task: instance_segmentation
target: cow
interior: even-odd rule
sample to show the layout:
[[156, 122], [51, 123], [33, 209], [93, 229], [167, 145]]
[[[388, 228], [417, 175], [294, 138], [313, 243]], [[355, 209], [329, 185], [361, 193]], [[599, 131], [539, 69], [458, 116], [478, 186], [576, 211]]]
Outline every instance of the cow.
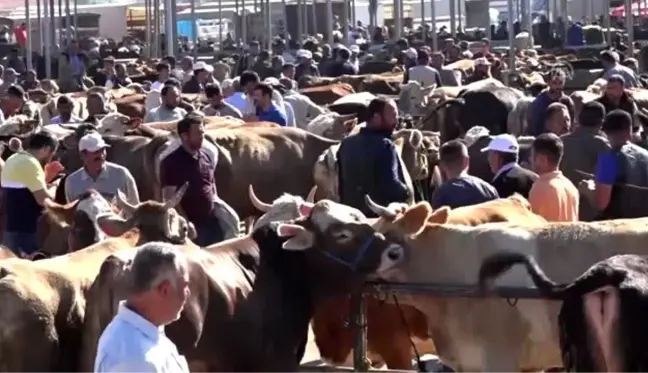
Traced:
[[[195, 237], [193, 226], [177, 214], [173, 207], [179, 202], [187, 188], [186, 184], [166, 203], [147, 201], [133, 207], [124, 202], [122, 197], [118, 198], [119, 207], [131, 216], [127, 221], [113, 213], [100, 214], [97, 218], [100, 228], [109, 234], [120, 237], [105, 240], [73, 253], [36, 262], [8, 260], [0, 262], [0, 302], [11, 307], [0, 307], [0, 366], [9, 371], [75, 371], [78, 363], [87, 292], [98, 273], [103, 260], [113, 252], [154, 240], [179, 244], [193, 245], [189, 240]], [[117, 234], [110, 230], [116, 227], [124, 228]], [[32, 352], [38, 353], [39, 359], [33, 359]]]
[[[504, 249], [535, 256], [551, 276], [562, 282], [571, 281], [596, 262], [618, 254], [646, 254], [645, 243], [648, 237], [647, 218], [597, 222], [551, 223], [524, 226], [514, 223], [501, 223], [472, 227], [444, 224], [428, 224], [429, 209], [424, 205], [418, 205], [409, 209], [383, 231], [391, 234], [402, 235], [407, 252], [406, 259], [382, 279], [389, 281], [424, 283], [439, 283], [470, 287], [476, 285], [478, 272], [483, 259]], [[460, 371], [536, 371], [562, 364], [561, 353], [557, 344], [558, 336], [556, 328], [559, 303], [551, 300], [520, 299], [512, 306], [503, 299], [486, 299], [418, 296], [405, 294], [399, 296], [399, 302], [415, 306], [426, 314], [438, 354], [447, 364]], [[528, 287], [533, 285], [528, 277], [514, 270], [496, 283], [501, 286]]]
[[517, 264], [523, 264], [530, 277], [542, 296], [562, 301], [558, 318], [558, 324], [564, 371], [597, 371], [602, 372], [645, 371], [648, 367], [643, 341], [648, 332], [648, 324], [643, 322], [648, 311], [646, 277], [648, 273], [648, 260], [645, 256], [631, 255], [617, 255], [595, 264], [575, 280], [565, 284], [557, 284], [548, 278], [533, 257], [527, 254], [512, 252], [501, 252], [485, 259], [479, 271], [479, 283], [482, 288]]
[[306, 88], [300, 89], [298, 92], [310, 98], [316, 105], [325, 105], [335, 101], [340, 98], [355, 92], [349, 84], [343, 83], [336, 83], [330, 85]]
[[18, 256], [12, 251], [8, 248], [4, 246], [0, 246], [0, 259], [5, 259], [18, 258]]
[[[323, 297], [345, 294], [359, 287], [366, 277], [390, 268], [401, 258], [403, 248], [375, 232], [358, 210], [324, 200], [309, 208], [307, 216], [290, 223], [271, 224], [254, 230], [251, 235], [227, 241], [202, 249], [182, 247], [189, 260], [191, 294], [179, 320], [165, 327], [165, 332], [187, 359], [191, 371], [296, 371], [303, 354], [314, 306]], [[104, 263], [89, 295], [80, 371], [91, 370], [99, 335], [117, 311], [116, 300], [123, 298], [126, 283], [123, 268], [133, 256], [134, 250], [110, 256]]]
[[339, 114], [336, 112], [327, 112], [319, 115], [310, 121], [306, 127], [306, 131], [307, 131], [316, 135], [335, 140], [340, 140], [348, 135], [358, 124], [358, 121], [355, 114], [343, 115]]

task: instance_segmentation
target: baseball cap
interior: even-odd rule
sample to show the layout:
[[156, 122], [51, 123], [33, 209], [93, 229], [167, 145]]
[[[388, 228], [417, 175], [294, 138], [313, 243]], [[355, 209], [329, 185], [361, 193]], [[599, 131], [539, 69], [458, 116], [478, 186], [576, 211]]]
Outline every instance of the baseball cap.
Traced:
[[78, 147], [80, 151], [84, 151], [95, 152], [105, 148], [110, 147], [103, 139], [99, 133], [93, 132], [82, 137], [79, 141]]
[[209, 72], [213, 72], [213, 66], [210, 65], [205, 63], [205, 62], [200, 61], [196, 63], [195, 63], [193, 67], [194, 72], [195, 71], [200, 70], [205, 70]]
[[407, 57], [408, 57], [411, 59], [417, 59], [418, 57], [418, 52], [413, 48], [408, 48], [405, 53]]
[[519, 145], [517, 139], [513, 136], [509, 134], [503, 134], [495, 136], [490, 142], [489, 145], [481, 150], [482, 152], [491, 151], [495, 151], [509, 153], [517, 154], [519, 150]]

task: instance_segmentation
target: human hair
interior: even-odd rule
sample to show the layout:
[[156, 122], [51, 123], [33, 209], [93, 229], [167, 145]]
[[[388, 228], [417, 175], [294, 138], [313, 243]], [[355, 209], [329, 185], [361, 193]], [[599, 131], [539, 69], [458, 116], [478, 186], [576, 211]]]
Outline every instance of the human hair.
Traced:
[[607, 81], [609, 85], [609, 83], [617, 83], [621, 85], [621, 86], [625, 86], [625, 80], [623, 76], [619, 74], [614, 74], [610, 76]]
[[45, 130], [41, 130], [32, 135], [27, 143], [25, 147], [28, 150], [38, 150], [46, 148], [55, 149], [58, 147], [59, 141], [49, 131]]
[[338, 57], [342, 58], [341, 59], [346, 61], [347, 60], [350, 58], [350, 52], [349, 50], [345, 48], [341, 48], [338, 52]]
[[151, 290], [167, 279], [169, 281], [177, 288], [178, 273], [182, 267], [186, 267], [186, 257], [172, 245], [168, 243], [158, 242], [149, 242], [138, 248], [134, 258], [130, 266], [130, 290], [132, 294], [137, 294]]
[[77, 126], [74, 131], [74, 134], [77, 139], [81, 139], [84, 136], [90, 133], [97, 132], [96, 128], [93, 124], [89, 123], [82, 123]]
[[164, 82], [164, 86], [174, 86], [178, 88], [180, 88], [180, 83], [177, 79], [173, 78], [170, 78]]
[[606, 109], [600, 102], [596, 101], [591, 101], [584, 104], [579, 115], [578, 119], [580, 126], [587, 127], [594, 127], [602, 125], [604, 119], [606, 114]]
[[25, 98], [25, 93], [24, 89], [21, 86], [13, 84], [7, 88], [7, 94], [10, 96], [23, 99]]
[[600, 53], [600, 57], [601, 61], [607, 62], [610, 63], [614, 63], [618, 60], [614, 54], [614, 52], [607, 50], [604, 51]]
[[219, 84], [211, 83], [212, 84], [207, 84], [205, 87], [205, 94], [207, 98], [211, 98], [217, 96], [221, 96], [222, 94], [222, 90]]
[[367, 110], [367, 117], [368, 119], [372, 118], [376, 115], [382, 115], [382, 114], [389, 102], [386, 98], [379, 97], [374, 99], [369, 103]]
[[57, 106], [64, 105], [68, 105], [72, 106], [73, 104], [72, 100], [67, 96], [63, 95], [61, 95], [57, 100]]
[[631, 131], [632, 125], [632, 118], [628, 112], [619, 109], [615, 109], [608, 113], [605, 117], [603, 124], [603, 130], [607, 133], [620, 132]]
[[176, 60], [175, 57], [169, 55], [163, 58], [162, 61], [167, 61], [171, 68], [174, 68], [176, 64]]
[[497, 154], [501, 161], [502, 165], [515, 162], [516, 163], [517, 163], [519, 158], [517, 153], [504, 152], [496, 151], [492, 151], [496, 154]]
[[185, 117], [178, 121], [177, 130], [178, 134], [187, 133], [190, 129], [193, 124], [197, 124], [199, 125], [203, 123], [203, 118], [201, 115], [194, 113], [188, 113]]
[[560, 137], [553, 133], [544, 133], [535, 138], [532, 144], [532, 147], [534, 154], [541, 154], [545, 156], [553, 165], [558, 165], [562, 159], [564, 152], [564, 146], [562, 141]]
[[259, 76], [256, 72], [250, 71], [244, 71], [241, 75], [239, 81], [241, 86], [244, 87], [249, 83], [253, 83], [256, 84], [260, 82], [260, 80]]
[[161, 90], [161, 96], [167, 96], [168, 93], [173, 89], [178, 87], [174, 85], [167, 85], [165, 84]]
[[449, 168], [454, 168], [460, 165], [460, 162], [469, 158], [468, 151], [466, 145], [462, 142], [458, 140], [451, 140], [442, 145], [439, 151], [440, 161], [443, 165]]
[[156, 71], [158, 72], [162, 72], [160, 71], [165, 70], [169, 71], [170, 70], [170, 66], [169, 64], [164, 62], [161, 62], [156, 65]]
[[569, 111], [568, 110], [567, 106], [562, 103], [558, 102], [553, 102], [547, 107], [546, 112], [546, 116], [547, 120], [549, 118], [553, 115], [557, 113], [560, 113], [565, 110]]
[[260, 90], [264, 96], [268, 96], [272, 97], [273, 88], [268, 84], [264, 83], [259, 83], [255, 86], [254, 90]]

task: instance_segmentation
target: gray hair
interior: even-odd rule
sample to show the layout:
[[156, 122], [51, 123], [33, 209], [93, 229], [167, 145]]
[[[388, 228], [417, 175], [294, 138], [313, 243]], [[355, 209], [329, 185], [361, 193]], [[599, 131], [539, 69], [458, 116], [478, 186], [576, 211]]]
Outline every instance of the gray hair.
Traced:
[[171, 281], [174, 286], [177, 286], [178, 273], [182, 267], [186, 267], [186, 257], [172, 245], [168, 243], [158, 242], [150, 242], [139, 247], [130, 267], [131, 289], [131, 293], [141, 293], [152, 289], [165, 280]]

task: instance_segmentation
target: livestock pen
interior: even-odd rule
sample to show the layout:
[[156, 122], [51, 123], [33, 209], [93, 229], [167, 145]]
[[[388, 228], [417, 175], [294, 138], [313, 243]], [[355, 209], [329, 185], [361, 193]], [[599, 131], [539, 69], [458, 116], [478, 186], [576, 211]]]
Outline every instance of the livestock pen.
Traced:
[[[369, 370], [367, 355], [367, 328], [365, 296], [376, 296], [386, 302], [390, 296], [399, 308], [397, 293], [403, 293], [450, 298], [490, 298], [497, 297], [505, 299], [511, 307], [515, 307], [519, 299], [553, 299], [542, 296], [536, 287], [521, 287], [497, 286], [487, 290], [480, 289], [477, 285], [459, 285], [436, 283], [401, 283], [380, 281], [382, 282], [367, 282], [364, 288], [351, 295], [351, 319], [348, 326], [354, 328], [355, 342], [353, 353], [353, 371], [360, 372], [365, 372]], [[403, 328], [409, 328], [403, 318]], [[388, 370], [392, 372], [398, 371]]]

